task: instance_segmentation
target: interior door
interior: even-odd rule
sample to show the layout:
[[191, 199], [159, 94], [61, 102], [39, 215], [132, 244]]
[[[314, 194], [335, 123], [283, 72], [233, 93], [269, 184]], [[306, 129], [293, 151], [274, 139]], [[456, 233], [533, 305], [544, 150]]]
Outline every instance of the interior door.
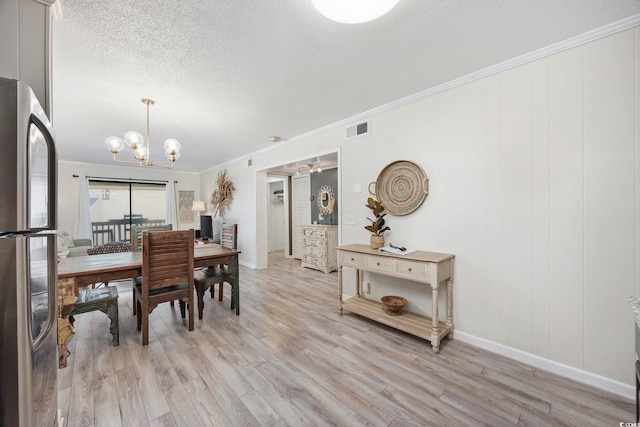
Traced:
[[293, 236], [294, 259], [302, 259], [303, 253], [303, 233], [302, 226], [311, 224], [310, 179], [309, 174], [303, 174], [294, 176], [293, 183], [294, 209], [294, 213], [293, 218], [294, 222], [293, 227], [294, 231]]

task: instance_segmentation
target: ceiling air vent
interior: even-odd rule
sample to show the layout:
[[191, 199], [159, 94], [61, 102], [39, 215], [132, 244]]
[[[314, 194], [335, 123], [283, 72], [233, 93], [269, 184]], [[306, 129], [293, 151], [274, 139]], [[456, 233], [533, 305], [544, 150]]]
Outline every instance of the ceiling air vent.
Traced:
[[346, 139], [349, 139], [368, 134], [368, 121], [364, 121], [359, 123], [352, 125], [346, 127]]

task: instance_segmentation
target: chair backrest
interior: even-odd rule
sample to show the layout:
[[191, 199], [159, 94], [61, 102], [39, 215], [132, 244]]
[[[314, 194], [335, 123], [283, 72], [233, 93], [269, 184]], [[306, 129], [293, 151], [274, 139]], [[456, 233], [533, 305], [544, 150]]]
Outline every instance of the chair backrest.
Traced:
[[221, 246], [231, 249], [237, 249], [237, 224], [222, 224], [221, 236], [220, 241]]
[[172, 224], [166, 224], [164, 225], [146, 225], [132, 226], [131, 241], [131, 248], [132, 252], [140, 252], [142, 249], [142, 241], [141, 237], [143, 231], [172, 231]]
[[194, 255], [193, 229], [188, 230], [147, 232], [142, 232], [142, 293], [146, 294], [151, 290], [179, 284], [186, 284], [193, 285]]

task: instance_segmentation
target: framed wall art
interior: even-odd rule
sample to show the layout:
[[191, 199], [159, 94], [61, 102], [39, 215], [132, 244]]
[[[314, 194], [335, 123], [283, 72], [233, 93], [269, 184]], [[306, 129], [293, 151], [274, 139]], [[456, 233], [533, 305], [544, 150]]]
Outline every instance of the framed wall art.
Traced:
[[194, 199], [195, 191], [178, 191], [178, 219], [179, 223], [194, 223], [194, 212], [192, 211], [192, 207]]

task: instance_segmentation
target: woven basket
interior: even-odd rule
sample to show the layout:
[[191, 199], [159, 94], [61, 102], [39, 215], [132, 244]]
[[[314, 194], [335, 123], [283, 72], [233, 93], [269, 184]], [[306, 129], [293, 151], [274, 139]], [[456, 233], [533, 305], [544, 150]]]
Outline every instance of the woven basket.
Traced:
[[[369, 192], [377, 198], [383, 205], [386, 211], [392, 215], [401, 216], [410, 214], [419, 208], [427, 197], [429, 189], [429, 180], [423, 169], [418, 165], [410, 161], [400, 160], [391, 163], [384, 168], [378, 176], [377, 181], [369, 184]], [[375, 185], [375, 192], [371, 191], [371, 185]]]

